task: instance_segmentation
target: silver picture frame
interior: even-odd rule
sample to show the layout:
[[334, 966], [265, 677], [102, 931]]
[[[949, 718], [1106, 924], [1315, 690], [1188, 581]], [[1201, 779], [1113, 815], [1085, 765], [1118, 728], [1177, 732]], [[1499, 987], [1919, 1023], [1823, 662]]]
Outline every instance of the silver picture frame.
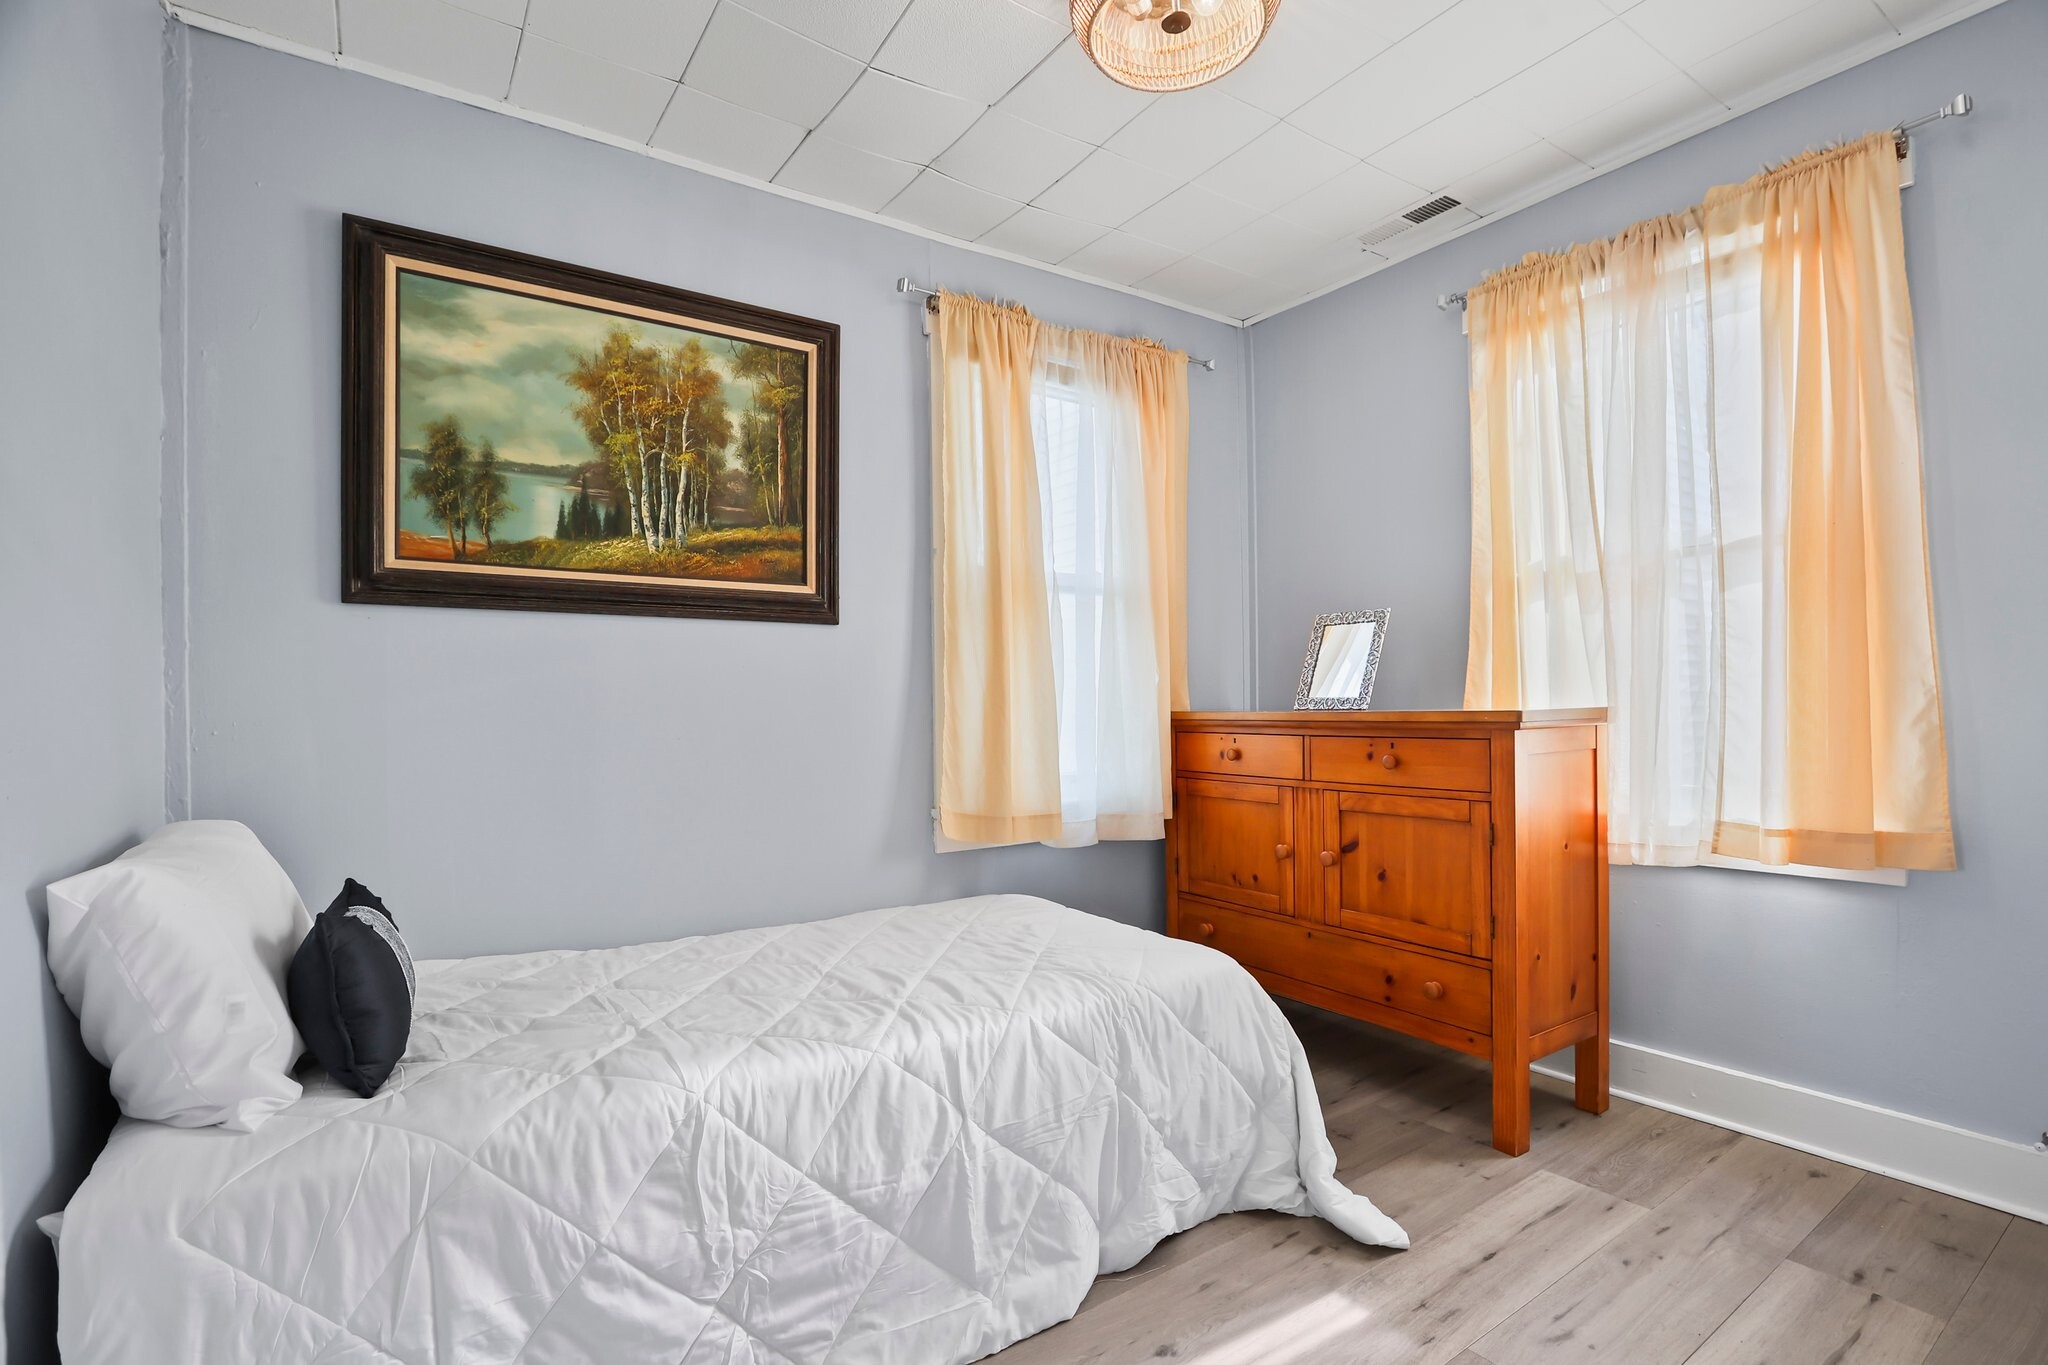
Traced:
[[1295, 710], [1368, 710], [1391, 609], [1376, 610], [1324, 614], [1315, 616], [1294, 705]]

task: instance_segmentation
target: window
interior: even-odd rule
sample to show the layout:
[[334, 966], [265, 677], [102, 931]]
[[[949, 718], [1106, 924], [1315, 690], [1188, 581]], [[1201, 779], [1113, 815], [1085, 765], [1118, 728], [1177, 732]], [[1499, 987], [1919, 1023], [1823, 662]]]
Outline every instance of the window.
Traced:
[[[1104, 464], [1096, 449], [1094, 409], [1066, 367], [1044, 368], [1034, 381], [1031, 407], [1043, 508], [1048, 587], [1054, 598], [1053, 662], [1059, 719], [1059, 754], [1062, 793], [1081, 792], [1083, 774], [1093, 774], [1097, 691], [1105, 583], [1103, 538]], [[1070, 821], [1080, 817], [1072, 796], [1063, 799], [1063, 814]]]

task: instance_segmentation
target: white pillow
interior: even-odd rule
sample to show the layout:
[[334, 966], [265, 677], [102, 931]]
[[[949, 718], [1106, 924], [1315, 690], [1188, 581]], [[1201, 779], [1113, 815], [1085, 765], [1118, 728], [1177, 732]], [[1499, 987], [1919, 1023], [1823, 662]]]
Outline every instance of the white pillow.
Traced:
[[182, 1127], [220, 1126], [248, 1132], [301, 1094], [289, 1072], [303, 1049], [288, 1012], [283, 985], [287, 965], [312, 925], [291, 880], [249, 829], [237, 822], [212, 820], [170, 824], [111, 863], [49, 885], [49, 961], [60, 990], [80, 1020], [87, 1049], [110, 1069], [110, 1088], [126, 1115]]

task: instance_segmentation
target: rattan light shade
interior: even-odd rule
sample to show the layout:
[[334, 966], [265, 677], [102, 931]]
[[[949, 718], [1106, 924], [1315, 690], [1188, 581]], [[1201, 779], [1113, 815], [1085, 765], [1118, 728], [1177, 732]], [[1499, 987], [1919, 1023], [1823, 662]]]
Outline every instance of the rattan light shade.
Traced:
[[1150, 93], [1186, 90], [1217, 79], [1243, 62], [1261, 41], [1276, 16], [1282, 0], [1220, 0], [1209, 14], [1200, 12], [1210, 5], [1192, 0], [1071, 0], [1072, 26], [1083, 50], [1106, 75], [1123, 85]]

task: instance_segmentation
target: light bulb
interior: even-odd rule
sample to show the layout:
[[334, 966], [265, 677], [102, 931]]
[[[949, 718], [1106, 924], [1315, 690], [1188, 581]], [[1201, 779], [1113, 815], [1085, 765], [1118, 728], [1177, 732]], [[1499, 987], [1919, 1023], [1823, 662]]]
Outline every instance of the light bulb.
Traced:
[[1192, 0], [1191, 7], [1195, 14], [1205, 17], [1212, 15], [1221, 7], [1221, 0]]
[[1150, 17], [1155, 7], [1155, 0], [1121, 0], [1122, 7], [1136, 18], [1142, 20]]

